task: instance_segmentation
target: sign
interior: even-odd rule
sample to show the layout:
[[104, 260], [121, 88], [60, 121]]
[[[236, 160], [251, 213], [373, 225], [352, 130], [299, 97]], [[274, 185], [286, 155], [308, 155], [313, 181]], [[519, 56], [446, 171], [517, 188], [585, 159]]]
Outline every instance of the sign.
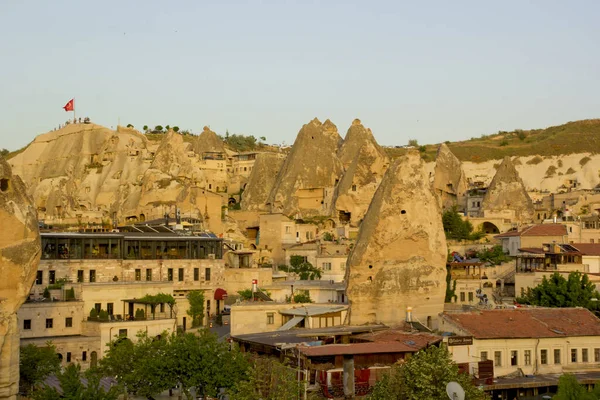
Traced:
[[448, 346], [471, 345], [473, 344], [473, 337], [471, 336], [451, 336], [449, 337], [448, 338]]
[[253, 279], [252, 282], [253, 286], [254, 285], [258, 284], [258, 280], [257, 279]]

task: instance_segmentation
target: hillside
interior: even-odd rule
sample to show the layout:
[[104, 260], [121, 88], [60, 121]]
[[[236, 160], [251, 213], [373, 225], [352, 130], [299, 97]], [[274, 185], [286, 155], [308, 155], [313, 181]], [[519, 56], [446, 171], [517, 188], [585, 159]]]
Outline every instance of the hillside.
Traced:
[[[446, 142], [451, 151], [462, 161], [469, 161], [477, 163], [492, 160], [500, 160], [507, 156], [527, 156], [538, 155], [543, 157], [565, 155], [579, 153], [592, 153], [600, 152], [600, 119], [592, 119], [570, 122], [564, 124], [543, 129], [525, 130], [516, 130], [509, 132], [502, 131], [491, 135], [483, 135], [479, 138], [473, 138], [469, 140], [456, 142]], [[425, 145], [425, 151], [421, 153], [425, 161], [434, 161], [439, 144]], [[406, 149], [387, 148], [388, 154], [395, 159], [405, 153]]]

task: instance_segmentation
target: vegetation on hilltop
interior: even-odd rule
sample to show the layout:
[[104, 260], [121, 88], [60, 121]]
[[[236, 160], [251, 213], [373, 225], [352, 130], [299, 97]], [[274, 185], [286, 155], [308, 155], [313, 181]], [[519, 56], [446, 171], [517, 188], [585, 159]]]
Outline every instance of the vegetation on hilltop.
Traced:
[[[558, 155], [590, 152], [594, 153], [600, 150], [600, 119], [591, 119], [569, 122], [565, 124], [541, 129], [525, 130], [517, 129], [511, 132], [501, 131], [495, 134], [483, 135], [479, 138], [473, 138], [469, 140], [456, 142], [446, 142], [451, 151], [462, 161], [482, 162], [494, 159], [501, 159], [506, 156], [529, 156], [533, 155], [546, 156], [554, 156]], [[421, 153], [424, 161], [434, 161], [439, 144], [420, 146], [426, 148]], [[391, 158], [396, 158], [408, 151], [404, 148], [385, 148]]]

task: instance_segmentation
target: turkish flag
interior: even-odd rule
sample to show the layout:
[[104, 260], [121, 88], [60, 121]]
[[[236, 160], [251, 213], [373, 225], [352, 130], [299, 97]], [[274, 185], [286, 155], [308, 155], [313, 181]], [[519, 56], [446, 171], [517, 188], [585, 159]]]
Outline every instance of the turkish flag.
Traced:
[[65, 111], [74, 111], [74, 99], [72, 99], [68, 101], [64, 107], [63, 107]]

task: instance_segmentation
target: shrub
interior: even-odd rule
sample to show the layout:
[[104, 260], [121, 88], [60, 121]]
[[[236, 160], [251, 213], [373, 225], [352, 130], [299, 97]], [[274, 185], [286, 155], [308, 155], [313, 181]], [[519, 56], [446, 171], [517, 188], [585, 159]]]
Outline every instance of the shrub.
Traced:
[[530, 160], [526, 162], [526, 164], [531, 165], [536, 165], [542, 162], [543, 160], [540, 156], [536, 156]]
[[98, 315], [98, 318], [103, 321], [109, 320], [108, 319], [108, 312], [106, 310], [102, 309], [101, 309]]
[[138, 320], [144, 320], [145, 318], [145, 313], [143, 309], [139, 308], [135, 310], [135, 319]]
[[418, 150], [420, 151], [418, 152], [425, 153], [427, 149], [426, 150], [426, 146], [422, 145], [423, 146], [419, 146]]
[[588, 162], [592, 160], [591, 159], [590, 157], [586, 156], [587, 157], [583, 157], [579, 162], [581, 166], [582, 167], [588, 163]]
[[50, 299], [50, 293], [48, 287], [46, 287], [43, 292], [43, 297], [47, 299]]
[[333, 235], [329, 232], [325, 232], [322, 237], [323, 240], [326, 241], [333, 241], [334, 239]]
[[519, 140], [523, 141], [527, 136], [525, 132], [519, 129], [515, 131]]
[[90, 315], [89, 315], [91, 319], [96, 319], [98, 318], [98, 314], [96, 308], [92, 308], [90, 312]]
[[408, 146], [417, 147], [418, 145], [418, 140], [416, 139], [409, 139], [408, 144]]
[[175, 132], [179, 132], [180, 128], [177, 126], [175, 126], [171, 129]]
[[74, 288], [69, 288], [71, 289], [67, 289], [65, 293], [65, 300], [70, 300], [75, 299], [75, 293]]
[[509, 144], [508, 141], [509, 140], [504, 139], [500, 142], [499, 146], [500, 145], [501, 147], [506, 146]]
[[546, 178], [548, 178], [554, 176], [556, 173], [557, 167], [553, 165], [552, 165], [550, 166], [549, 166], [546, 172]]
[[130, 124], [127, 124], [127, 128], [134, 128], [134, 125]]
[[163, 127], [160, 125], [156, 125], [158, 126], [155, 126], [154, 130], [155, 132], [159, 132], [159, 133], [163, 131]]
[[144, 132], [148, 131], [149, 128], [148, 125], [144, 125], [143, 128]]

